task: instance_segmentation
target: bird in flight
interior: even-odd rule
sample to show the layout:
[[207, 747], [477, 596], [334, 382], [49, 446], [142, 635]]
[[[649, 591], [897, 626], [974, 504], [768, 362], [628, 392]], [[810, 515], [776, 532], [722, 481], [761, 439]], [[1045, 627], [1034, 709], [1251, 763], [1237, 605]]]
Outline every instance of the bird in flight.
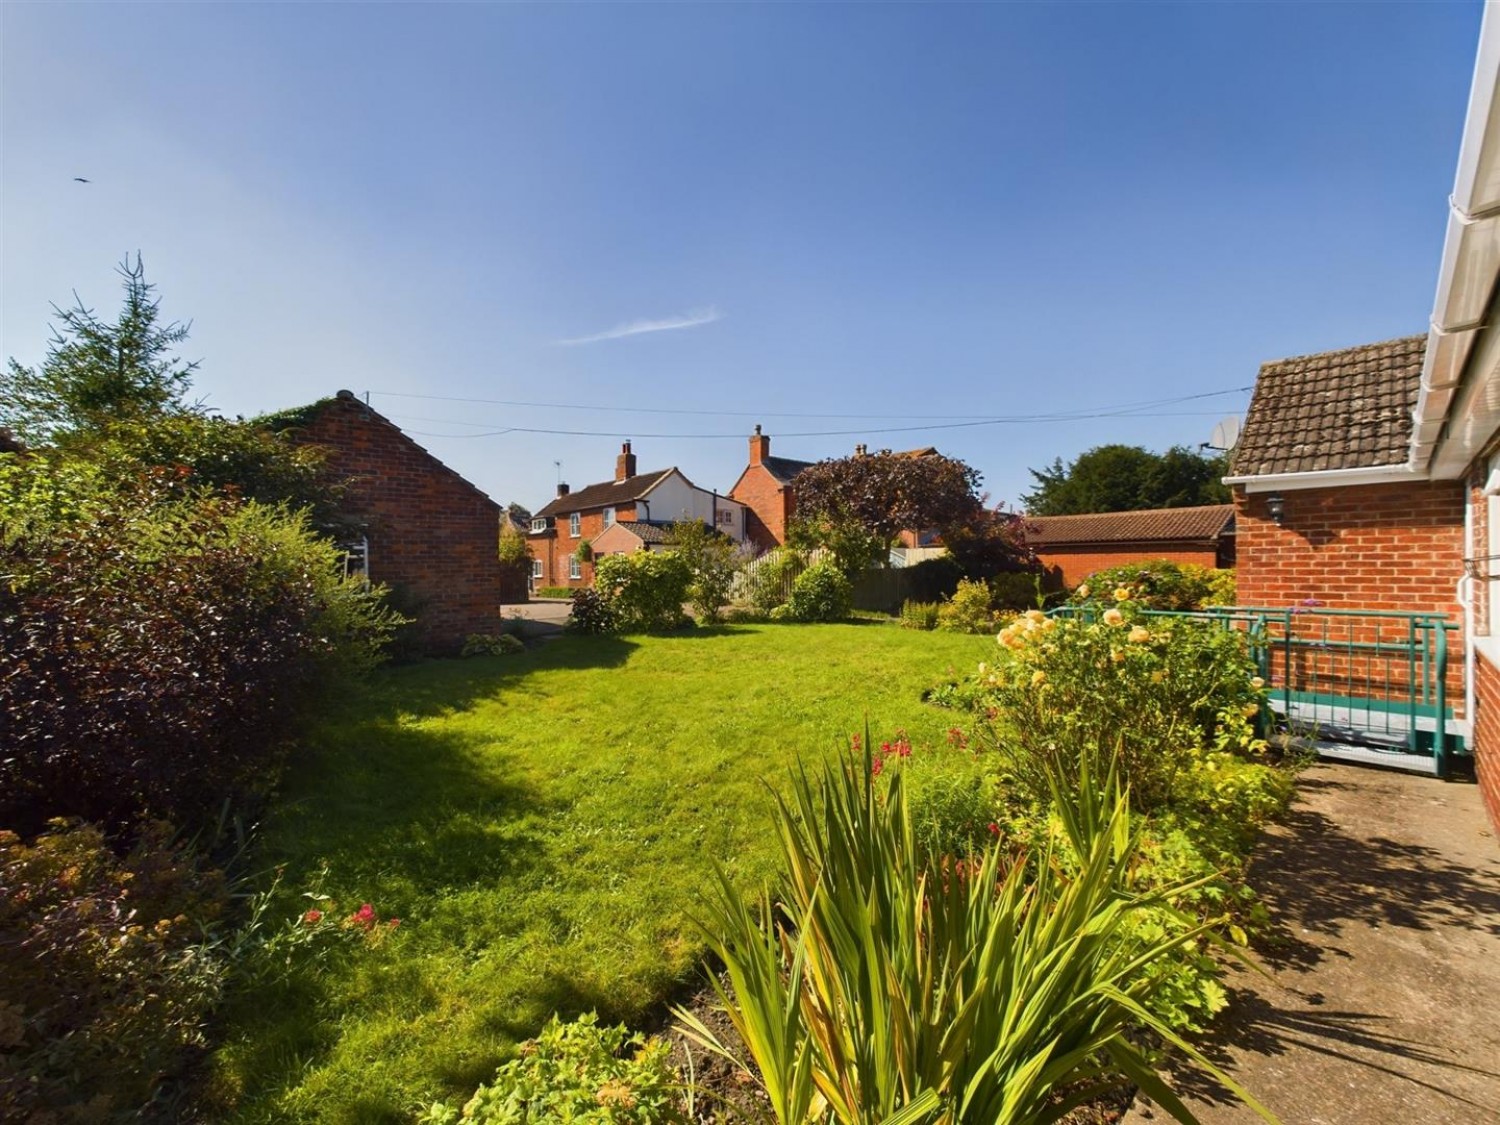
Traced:
[[80, 177], [74, 177], [74, 182], [85, 183], [91, 183], [91, 180]]

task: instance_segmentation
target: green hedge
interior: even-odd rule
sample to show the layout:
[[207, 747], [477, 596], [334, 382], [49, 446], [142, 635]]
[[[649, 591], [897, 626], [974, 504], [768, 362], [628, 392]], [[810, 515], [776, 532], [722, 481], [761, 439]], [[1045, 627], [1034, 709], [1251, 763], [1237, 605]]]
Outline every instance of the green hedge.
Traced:
[[543, 586], [534, 591], [533, 597], [544, 599], [570, 599], [580, 587]]

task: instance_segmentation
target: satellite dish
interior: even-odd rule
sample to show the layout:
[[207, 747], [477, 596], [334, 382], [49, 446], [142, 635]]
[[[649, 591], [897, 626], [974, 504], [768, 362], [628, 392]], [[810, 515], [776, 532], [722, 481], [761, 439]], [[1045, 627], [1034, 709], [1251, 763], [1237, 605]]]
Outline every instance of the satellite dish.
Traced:
[[1241, 419], [1237, 416], [1229, 416], [1217, 423], [1213, 429], [1207, 447], [1223, 451], [1228, 451], [1233, 449], [1237, 443], [1241, 430]]

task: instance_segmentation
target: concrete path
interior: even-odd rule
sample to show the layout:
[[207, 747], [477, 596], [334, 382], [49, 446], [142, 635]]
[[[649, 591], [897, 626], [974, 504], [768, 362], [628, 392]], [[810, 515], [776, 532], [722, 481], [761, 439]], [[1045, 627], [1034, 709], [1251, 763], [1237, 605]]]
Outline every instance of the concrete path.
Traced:
[[[1304, 773], [1290, 817], [1261, 842], [1252, 876], [1284, 932], [1282, 940], [1257, 952], [1272, 980], [1237, 966], [1226, 981], [1234, 998], [1209, 1049], [1217, 1061], [1288, 1125], [1444, 1125], [1500, 1121], [1500, 852], [1474, 785], [1342, 764], [1323, 764]], [[1183, 1079], [1192, 1109], [1206, 1125], [1245, 1125], [1261, 1118], [1201, 1080]], [[1168, 1115], [1139, 1102], [1123, 1120], [1130, 1125], [1161, 1125]]]

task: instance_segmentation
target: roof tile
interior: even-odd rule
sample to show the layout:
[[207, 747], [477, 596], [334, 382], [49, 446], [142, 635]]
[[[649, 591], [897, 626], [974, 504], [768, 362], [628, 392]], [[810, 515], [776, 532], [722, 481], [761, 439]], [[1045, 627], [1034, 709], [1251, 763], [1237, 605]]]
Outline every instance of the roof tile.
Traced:
[[1385, 466], [1405, 464], [1426, 342], [1425, 334], [1340, 350], [1274, 361], [1261, 366], [1242, 433], [1233, 455], [1233, 476], [1248, 476]]
[[1025, 518], [1024, 524], [1027, 544], [1034, 548], [1067, 544], [1213, 540], [1233, 529], [1234, 505], [1222, 504], [1179, 508]]

